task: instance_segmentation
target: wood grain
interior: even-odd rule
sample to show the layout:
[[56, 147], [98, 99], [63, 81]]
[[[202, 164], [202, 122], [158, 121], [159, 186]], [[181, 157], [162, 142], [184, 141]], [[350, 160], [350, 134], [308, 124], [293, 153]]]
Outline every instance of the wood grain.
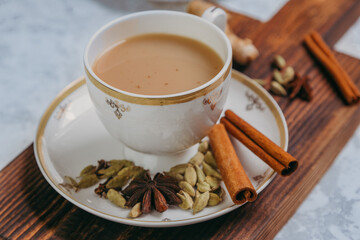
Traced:
[[[355, 0], [291, 0], [270, 21], [264, 23], [239, 15], [232, 14], [230, 24], [239, 36], [251, 38], [262, 54], [247, 68], [236, 65], [233, 66], [251, 77], [264, 78], [270, 75], [271, 71], [269, 64], [274, 54], [282, 54], [297, 71], [310, 77], [315, 96], [312, 102], [308, 103], [298, 99], [291, 101], [285, 98], [275, 97], [284, 112], [289, 127], [290, 135], [289, 152], [299, 159], [299, 168], [292, 176], [285, 178], [277, 176], [274, 180], [259, 196], [257, 200], [221, 217], [202, 223], [189, 226], [163, 229], [133, 227], [108, 221], [92, 215], [74, 206], [54, 191], [42, 176], [35, 162], [32, 145], [0, 172], [0, 239], [181, 239], [190, 237], [196, 239], [271, 239], [284, 225], [326, 171], [359, 124], [360, 120], [360, 105], [350, 106], [345, 105], [329, 76], [324, 71], [311, 57], [301, 43], [304, 35], [314, 29], [319, 31], [330, 46], [334, 44], [360, 15], [360, 2]], [[360, 61], [336, 52], [336, 57], [359, 87], [360, 85]]]

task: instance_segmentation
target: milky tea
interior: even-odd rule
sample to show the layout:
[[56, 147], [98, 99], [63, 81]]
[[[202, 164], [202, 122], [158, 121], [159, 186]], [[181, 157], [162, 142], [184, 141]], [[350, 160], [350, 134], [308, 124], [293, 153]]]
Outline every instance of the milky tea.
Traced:
[[123, 40], [100, 55], [96, 60], [93, 66], [94, 73], [102, 80], [108, 84], [118, 89], [133, 93], [147, 95], [165, 95], [183, 92], [196, 88], [211, 80], [220, 71], [224, 64], [221, 58], [216, 52], [206, 45], [196, 40], [176, 35], [164, 34], [159, 34], [155, 33], [136, 36]]

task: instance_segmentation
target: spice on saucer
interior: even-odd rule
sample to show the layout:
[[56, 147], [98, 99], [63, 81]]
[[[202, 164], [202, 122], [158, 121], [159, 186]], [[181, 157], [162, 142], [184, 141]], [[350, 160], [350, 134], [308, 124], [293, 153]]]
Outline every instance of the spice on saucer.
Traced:
[[141, 202], [142, 208], [141, 208], [143, 213], [149, 213], [153, 209], [159, 212], [163, 212], [167, 210], [169, 205], [177, 205], [181, 203], [181, 199], [175, 194], [180, 191], [180, 187], [177, 184], [177, 180], [169, 176], [164, 176], [163, 174], [159, 173], [156, 174], [152, 180], [148, 171], [142, 179], [137, 179], [132, 181], [127, 188], [125, 188], [122, 192], [127, 200], [125, 206], [129, 207], [133, 207], [139, 202]]
[[[217, 165], [220, 171], [227, 189], [232, 199], [235, 204], [242, 204], [247, 201], [251, 202], [257, 199], [257, 195], [256, 191], [241, 164], [238, 158], [231, 142], [225, 128], [223, 124], [217, 124], [212, 127], [209, 134], [210, 144], [213, 150], [214, 154], [216, 158]], [[212, 196], [211, 204], [216, 201]]]
[[209, 202], [210, 195], [209, 191], [203, 192], [205, 193], [199, 193], [201, 192], [197, 191], [198, 195], [195, 197], [195, 201], [193, 205], [193, 214], [197, 214], [196, 213], [201, 211], [202, 210], [208, 205], [208, 200]]
[[106, 195], [109, 200], [116, 205], [122, 208], [127, 208], [126, 203], [126, 199], [117, 191], [113, 189], [109, 189]]
[[87, 188], [93, 186], [97, 183], [102, 179], [106, 178], [107, 179], [104, 183], [100, 183], [98, 187], [95, 189], [95, 193], [101, 197], [106, 197], [106, 194], [110, 188], [111, 189], [119, 190], [129, 182], [129, 180], [135, 179], [140, 177], [145, 174], [145, 170], [141, 167], [137, 166], [136, 167], [132, 161], [124, 160], [112, 160], [108, 161], [102, 160], [98, 160], [98, 166], [91, 165], [87, 166], [81, 171], [79, 177], [80, 179], [78, 183], [74, 178], [67, 176], [64, 177], [65, 182], [61, 185], [68, 189], [74, 189], [76, 193], [80, 188]]
[[193, 200], [191, 196], [186, 192], [182, 190], [176, 195], [178, 195], [182, 202], [179, 206], [181, 208], [185, 210], [190, 209], [192, 208], [193, 204]]
[[106, 186], [108, 182], [113, 178], [111, 177], [107, 179], [104, 183], [100, 183], [98, 187], [94, 190], [95, 193], [101, 197], [107, 198], [106, 197], [106, 195], [109, 189]]
[[[256, 155], [260, 158], [278, 173], [282, 176], [289, 176], [296, 170], [298, 165], [298, 161], [291, 155], [285, 151], [277, 145], [264, 135], [234, 113], [230, 110], [225, 110], [225, 117], [221, 118], [221, 122], [225, 127], [227, 131], [246, 146], [250, 150]], [[217, 160], [217, 161], [219, 165], [219, 160]]]
[[[220, 184], [222, 178], [220, 173], [217, 171], [216, 161], [211, 149], [208, 141], [202, 141], [199, 145], [197, 153], [190, 159], [188, 163], [177, 165], [171, 168], [169, 172], [165, 172], [166, 175], [171, 176], [177, 176], [179, 180], [178, 185], [182, 190], [177, 194], [182, 201], [179, 207], [185, 210], [192, 210], [193, 214], [195, 214], [201, 211], [208, 206], [214, 206], [218, 204], [222, 201], [222, 190]], [[218, 195], [216, 197], [212, 195]]]
[[191, 209], [194, 214], [199, 212], [208, 206], [214, 206], [218, 204], [222, 201], [223, 191], [220, 186], [221, 176], [217, 170], [215, 157], [211, 151], [208, 141], [199, 142], [198, 152], [186, 163], [177, 165], [170, 168], [169, 172], [157, 173], [152, 180], [150, 172], [128, 160], [99, 160], [97, 166], [91, 165], [85, 167], [80, 173], [79, 182], [68, 176], [64, 177], [63, 187], [77, 191], [81, 188], [87, 188], [93, 186], [100, 181], [107, 179], [95, 188], [94, 192], [101, 197], [107, 199], [120, 208], [131, 208], [129, 217], [134, 218], [138, 217], [143, 213], [149, 213], [154, 209], [159, 212], [163, 212], [167, 210], [169, 205], [176, 205], [185, 210]]
[[128, 216], [132, 218], [136, 218], [140, 216], [142, 213], [141, 208], [141, 204], [140, 202], [134, 205], [134, 206], [129, 213], [129, 215]]

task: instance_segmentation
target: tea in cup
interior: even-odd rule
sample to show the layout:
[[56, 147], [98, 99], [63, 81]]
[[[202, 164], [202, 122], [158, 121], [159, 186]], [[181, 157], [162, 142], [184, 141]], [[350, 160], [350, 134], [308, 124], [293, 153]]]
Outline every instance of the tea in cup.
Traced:
[[230, 43], [226, 35], [218, 27], [206, 20], [190, 14], [170, 11], [146, 11], [128, 15], [115, 20], [101, 28], [91, 39], [85, 50], [84, 61], [87, 85], [92, 102], [101, 121], [110, 134], [130, 148], [144, 153], [159, 154], [175, 153], [186, 149], [198, 142], [205, 136], [218, 119], [225, 103], [231, 76], [232, 58], [232, 51]]

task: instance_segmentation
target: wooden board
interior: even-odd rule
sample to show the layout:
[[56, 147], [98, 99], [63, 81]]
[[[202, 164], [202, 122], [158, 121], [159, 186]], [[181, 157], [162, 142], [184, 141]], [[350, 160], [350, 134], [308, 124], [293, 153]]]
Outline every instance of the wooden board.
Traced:
[[[261, 56], [248, 67], [244, 68], [235, 64], [235, 67], [250, 76], [263, 78], [269, 76], [271, 72], [269, 64], [274, 54], [281, 54], [287, 59], [289, 64], [294, 66], [297, 71], [310, 77], [315, 96], [311, 104], [297, 99], [291, 102], [284, 98], [275, 97], [285, 114], [288, 123], [290, 135], [289, 152], [299, 159], [300, 165], [296, 173], [288, 178], [277, 177], [259, 196], [257, 200], [221, 217], [202, 223], [189, 226], [164, 229], [133, 227], [108, 221], [92, 215], [74, 206], [54, 191], [42, 176], [35, 162], [32, 146], [28, 148], [0, 172], [0, 239], [162, 239], [271, 239], [284, 225], [326, 171], [359, 124], [360, 120], [360, 106], [346, 106], [332, 84], [327, 80], [328, 76], [310, 56], [301, 44], [304, 34], [314, 29], [318, 30], [331, 47], [360, 15], [360, 0], [291, 0], [269, 22], [264, 23], [239, 15], [233, 15], [229, 22], [239, 36], [250, 37], [261, 52]], [[336, 52], [336, 57], [360, 88], [360, 61]]]

